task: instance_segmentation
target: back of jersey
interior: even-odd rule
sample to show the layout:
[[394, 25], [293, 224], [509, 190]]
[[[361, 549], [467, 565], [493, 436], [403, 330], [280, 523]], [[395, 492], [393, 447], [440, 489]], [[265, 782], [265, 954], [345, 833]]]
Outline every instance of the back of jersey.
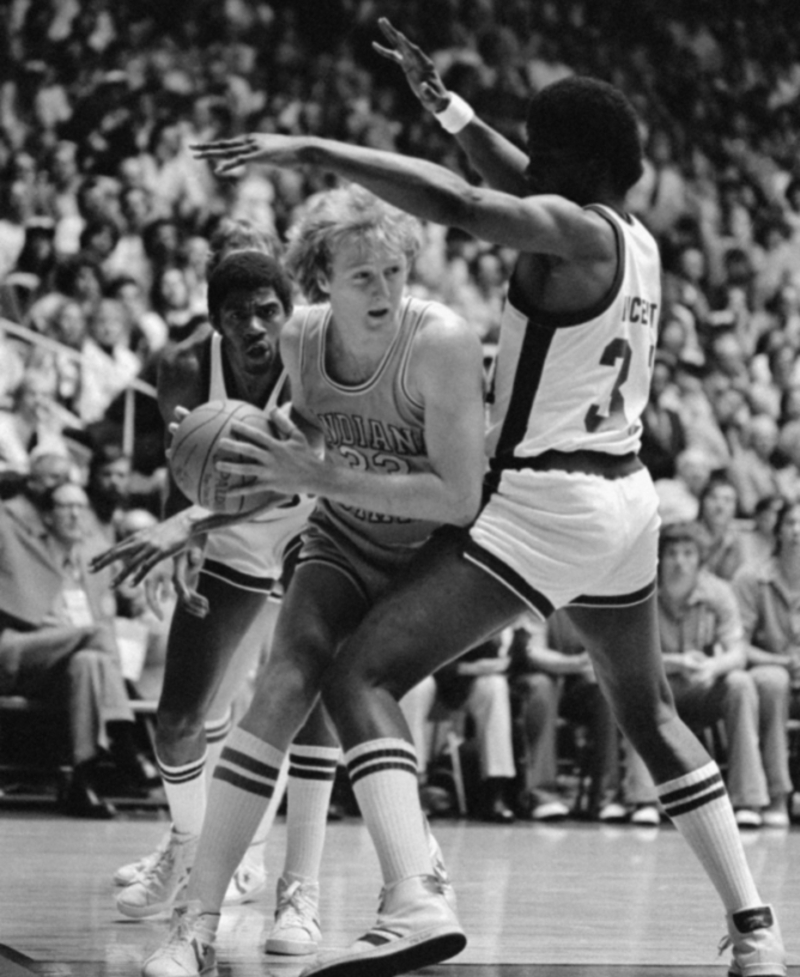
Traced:
[[501, 469], [505, 460], [537, 456], [547, 450], [571, 451], [590, 450], [620, 455], [639, 451], [642, 424], [640, 420], [648, 399], [661, 299], [659, 250], [652, 236], [640, 223], [605, 206], [591, 205], [614, 228], [619, 258], [616, 278], [607, 296], [594, 308], [579, 314], [555, 314], [525, 307], [520, 291], [512, 277], [504, 313], [492, 387], [487, 452]]

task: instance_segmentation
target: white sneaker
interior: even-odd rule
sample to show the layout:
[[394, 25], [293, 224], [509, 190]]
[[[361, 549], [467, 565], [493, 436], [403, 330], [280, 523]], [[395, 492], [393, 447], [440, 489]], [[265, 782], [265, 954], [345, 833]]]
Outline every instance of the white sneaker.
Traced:
[[123, 887], [140, 880], [141, 876], [159, 859], [164, 849], [168, 846], [171, 832], [167, 832], [161, 840], [155, 851], [135, 861], [119, 867], [113, 874], [113, 881], [116, 886]]
[[729, 968], [729, 977], [786, 977], [787, 972], [785, 954], [781, 934], [771, 906], [761, 906], [731, 914], [727, 916], [728, 936], [721, 941], [719, 949], [721, 955], [729, 946], [734, 950]]
[[314, 953], [322, 937], [318, 913], [319, 891], [318, 883], [280, 877], [277, 884], [277, 907], [275, 913], [275, 921], [265, 944], [265, 953], [296, 956]]
[[220, 914], [200, 913], [200, 902], [194, 901], [174, 910], [171, 922], [170, 934], [165, 944], [153, 953], [145, 962], [142, 968], [142, 977], [199, 977], [215, 970], [216, 962], [213, 945]]
[[437, 840], [433, 834], [426, 817], [425, 823], [429, 852], [432, 864], [433, 874], [437, 881], [441, 892], [453, 912], [457, 913], [457, 903], [456, 894], [447, 869], [442, 852]]
[[321, 955], [317, 962], [302, 972], [301, 977], [320, 975], [327, 977], [389, 977], [436, 964], [457, 954], [466, 946], [466, 937], [457, 919], [440, 890], [438, 880], [432, 876], [414, 876], [399, 881], [385, 889], [376, 924], [347, 949]]
[[267, 883], [267, 871], [263, 861], [263, 848], [260, 844], [250, 846], [238, 866], [227, 888], [223, 902], [224, 906], [238, 905], [253, 901], [259, 897], [266, 889]]
[[655, 805], [647, 804], [643, 804], [635, 809], [631, 815], [630, 820], [632, 824], [642, 826], [651, 826], [656, 827], [660, 825], [661, 821], [661, 817], [659, 809]]
[[176, 897], [187, 881], [194, 860], [199, 838], [195, 835], [177, 832], [173, 829], [170, 834], [169, 842], [156, 862], [145, 871], [139, 880], [125, 887], [116, 898], [116, 905], [120, 912], [129, 917], [143, 918], [157, 914], [171, 907]]
[[612, 801], [605, 804], [601, 807], [597, 815], [597, 820], [603, 823], [613, 824], [625, 822], [628, 818], [629, 812], [625, 806], [616, 801]]
[[740, 808], [735, 811], [735, 819], [738, 826], [744, 829], [757, 829], [761, 827], [763, 822], [760, 812], [754, 809], [746, 808]]

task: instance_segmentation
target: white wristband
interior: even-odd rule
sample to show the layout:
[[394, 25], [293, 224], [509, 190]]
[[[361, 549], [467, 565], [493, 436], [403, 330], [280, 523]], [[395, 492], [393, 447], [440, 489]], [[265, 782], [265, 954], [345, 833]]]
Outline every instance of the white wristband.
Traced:
[[466, 127], [475, 117], [474, 109], [462, 98], [454, 93], [450, 93], [450, 101], [444, 110], [434, 114], [436, 119], [449, 134], [456, 134]]

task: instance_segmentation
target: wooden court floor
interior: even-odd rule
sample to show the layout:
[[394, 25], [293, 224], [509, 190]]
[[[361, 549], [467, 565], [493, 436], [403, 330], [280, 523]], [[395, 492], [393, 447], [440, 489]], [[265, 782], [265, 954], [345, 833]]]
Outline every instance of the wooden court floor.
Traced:
[[[642, 829], [581, 824], [493, 826], [464, 821], [433, 822], [456, 887], [460, 916], [470, 942], [459, 958], [425, 972], [431, 977], [698, 977], [725, 976], [727, 956], [718, 958], [717, 945], [724, 932], [724, 918], [715, 893], [674, 828]], [[1, 812], [0, 817], [0, 977], [117, 977], [138, 975], [141, 962], [167, 933], [167, 916], [139, 922], [122, 918], [114, 908], [111, 875], [116, 866], [152, 850], [167, 826], [162, 814], [130, 814], [123, 820], [96, 823], [37, 813]], [[380, 885], [376, 858], [360, 819], [330, 824], [322, 875], [321, 914], [326, 947], [346, 945], [373, 920]], [[274, 906], [274, 880], [280, 869], [286, 827], [279, 818], [270, 839], [267, 860], [271, 875], [268, 891], [252, 904], [225, 910], [218, 943], [219, 977], [296, 977], [309, 961], [266, 956], [261, 950]], [[777, 908], [787, 944], [792, 977], [800, 977], [800, 827], [785, 831], [766, 830], [745, 836], [747, 854], [764, 898]]]

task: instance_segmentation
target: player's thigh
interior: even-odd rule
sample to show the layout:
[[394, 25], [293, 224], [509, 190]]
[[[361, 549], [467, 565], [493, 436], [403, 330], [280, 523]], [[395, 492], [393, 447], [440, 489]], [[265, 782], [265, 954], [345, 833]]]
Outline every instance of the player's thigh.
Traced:
[[268, 659], [260, 673], [257, 685], [259, 689], [270, 686], [288, 673], [304, 677], [318, 687], [320, 678], [330, 664], [341, 641], [356, 628], [367, 610], [366, 600], [349, 577], [334, 567], [321, 563], [303, 563], [298, 567], [281, 605]]
[[642, 602], [628, 607], [603, 608], [580, 606], [567, 608], [567, 613], [579, 632], [590, 654], [598, 681], [613, 709], [616, 719], [627, 734], [643, 728], [651, 729], [654, 722], [666, 720], [674, 711], [673, 697], [665, 674], [658, 632], [657, 608], [655, 594]]
[[164, 680], [159, 706], [160, 714], [205, 713], [218, 689], [223, 676], [237, 648], [263, 609], [266, 599], [263, 593], [241, 589], [221, 580], [201, 573], [197, 590], [209, 600], [209, 612], [204, 619], [190, 614], [179, 604], [175, 608], [168, 638]]
[[358, 628], [342, 646], [326, 681], [326, 692], [330, 681], [331, 695], [339, 698], [352, 683], [385, 688], [397, 699], [442, 665], [496, 633], [528, 609], [524, 602], [499, 581], [463, 557], [464, 535], [458, 532], [441, 534], [429, 543], [392, 588], [370, 610]]

